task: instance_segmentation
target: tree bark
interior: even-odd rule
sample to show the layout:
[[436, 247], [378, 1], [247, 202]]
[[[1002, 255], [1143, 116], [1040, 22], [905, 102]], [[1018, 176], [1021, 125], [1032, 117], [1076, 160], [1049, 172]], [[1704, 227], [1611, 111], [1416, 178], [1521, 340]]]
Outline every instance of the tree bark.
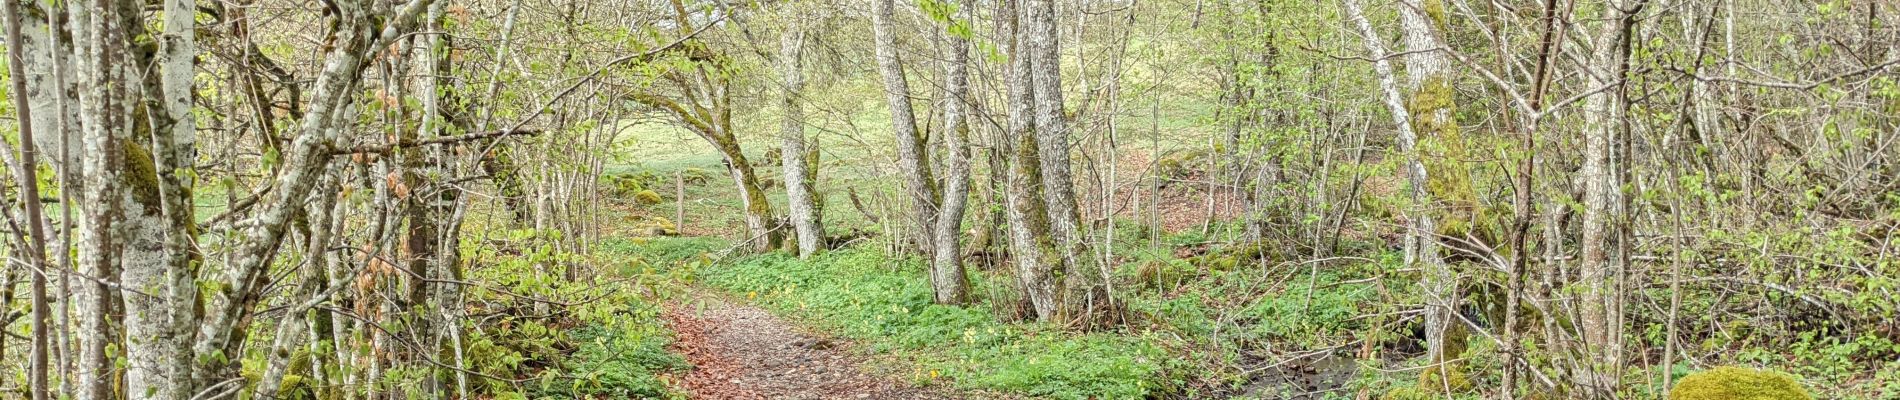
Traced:
[[97, 277], [103, 280], [90, 285], [75, 312], [83, 317], [80, 331], [90, 333], [79, 336], [80, 360], [76, 379], [80, 399], [107, 399], [112, 395], [110, 369], [105, 349], [113, 344], [107, 315], [113, 304], [112, 278], [118, 276], [114, 261], [117, 256], [113, 237], [114, 221], [119, 220], [120, 192], [117, 175], [122, 161], [120, 148], [113, 134], [121, 129], [126, 108], [119, 102], [125, 87], [111, 82], [125, 82], [121, 61], [123, 37], [116, 18], [117, 3], [110, 0], [95, 0], [91, 2], [68, 2], [76, 49], [81, 53], [77, 58], [76, 86], [85, 88], [80, 94], [78, 121], [83, 129], [82, 153], [84, 221], [80, 226], [79, 265], [81, 275]]
[[804, 124], [803, 100], [804, 78], [802, 71], [802, 53], [806, 39], [804, 14], [800, 4], [790, 2], [786, 5], [788, 15], [787, 30], [780, 39], [779, 65], [785, 92], [782, 105], [784, 113], [781, 131], [782, 141], [781, 158], [788, 201], [788, 215], [796, 237], [797, 253], [801, 258], [808, 257], [822, 248], [824, 237], [821, 216], [817, 215], [815, 181], [807, 178], [815, 173], [816, 165], [808, 165], [804, 156], [807, 152]]
[[1089, 245], [1083, 235], [1072, 175], [1069, 148], [1069, 125], [1062, 92], [1060, 45], [1054, 0], [1029, 0], [1028, 5], [1025, 49], [1031, 61], [1029, 83], [1033, 86], [1034, 118], [1036, 122], [1035, 140], [1047, 217], [1057, 253], [1064, 265], [1057, 277], [1064, 280], [1061, 304], [1062, 318], [1066, 320], [1086, 320], [1089, 313], [1110, 302], [1099, 276], [1091, 273]]
[[875, 41], [877, 67], [882, 78], [888, 107], [891, 113], [892, 132], [896, 139], [897, 159], [911, 207], [910, 212], [913, 228], [911, 235], [922, 254], [934, 254], [932, 239], [935, 221], [937, 191], [933, 179], [924, 140], [918, 129], [910, 100], [909, 86], [899, 58], [894, 29], [894, 5], [892, 0], [878, 0], [872, 15]]
[[1428, 298], [1427, 312], [1445, 312], [1435, 320], [1428, 320], [1426, 330], [1432, 363], [1442, 362], [1443, 332], [1449, 318], [1449, 310], [1439, 308], [1445, 303], [1429, 296], [1445, 296], [1438, 285], [1449, 284], [1442, 275], [1445, 268], [1436, 250], [1435, 227], [1422, 206], [1429, 199], [1427, 173], [1418, 155], [1416, 125], [1412, 111], [1407, 105], [1381, 39], [1365, 16], [1357, 0], [1343, 0], [1348, 17], [1360, 32], [1369, 57], [1374, 60], [1374, 69], [1384, 96], [1384, 101], [1398, 131], [1398, 144], [1402, 153], [1406, 154], [1403, 168], [1409, 187], [1410, 206], [1406, 210], [1408, 223], [1406, 238], [1407, 260], [1425, 265], [1427, 277], [1421, 284]]
[[1023, 0], [999, 2], [1001, 14], [1010, 16], [1010, 64], [1007, 76], [1010, 140], [1014, 141], [1014, 151], [1011, 157], [1006, 213], [1009, 221], [1012, 256], [1023, 291], [1038, 320], [1048, 322], [1059, 320], [1060, 279], [1065, 265], [1051, 236], [1046, 201], [1041, 192], [1044, 186], [1037, 137], [1035, 88], [1026, 25], [1027, 7], [1022, 6]]
[[1580, 305], [1580, 329], [1586, 356], [1584, 369], [1579, 375], [1594, 398], [1611, 398], [1618, 383], [1622, 359], [1622, 288], [1620, 284], [1627, 263], [1616, 254], [1622, 238], [1623, 203], [1621, 169], [1616, 143], [1628, 133], [1624, 116], [1628, 101], [1623, 95], [1623, 82], [1628, 69], [1630, 30], [1646, 0], [1612, 0], [1605, 3], [1604, 16], [1594, 37], [1587, 65], [1587, 88], [1615, 87], [1588, 94], [1583, 101], [1584, 158], [1578, 178], [1583, 181], [1581, 236], [1578, 278], [1582, 286], [1578, 301]]
[[[1411, 93], [1407, 106], [1411, 119], [1411, 137], [1401, 137], [1398, 143], [1406, 158], [1412, 206], [1407, 212], [1411, 225], [1406, 240], [1409, 260], [1423, 271], [1420, 288], [1425, 301], [1424, 326], [1428, 359], [1440, 363], [1457, 356], [1445, 354], [1446, 336], [1452, 328], [1458, 295], [1456, 289], [1455, 274], [1446, 263], [1440, 249], [1439, 234], [1459, 236], [1457, 232], [1441, 232], [1431, 210], [1436, 210], [1435, 199], [1440, 197], [1457, 198], [1457, 192], [1469, 191], [1453, 182], [1463, 182], [1450, 167], [1463, 159], [1447, 150], [1462, 148], [1454, 116], [1449, 56], [1440, 48], [1445, 47], [1434, 34], [1435, 27], [1444, 23], [1446, 8], [1443, 0], [1405, 0], [1398, 6], [1404, 41], [1408, 52], [1404, 57], [1407, 67], [1406, 89]], [[1451, 204], [1452, 209], [1468, 209], [1471, 204]], [[1451, 224], [1470, 224], [1468, 218]], [[1433, 157], [1422, 156], [1429, 152]]]
[[969, 194], [971, 154], [968, 144], [969, 40], [957, 30], [963, 15], [949, 15], [941, 35], [947, 44], [944, 93], [942, 107], [945, 125], [944, 140], [946, 158], [942, 192], [933, 227], [932, 283], [935, 290], [935, 301], [940, 304], [960, 304], [968, 300], [968, 282], [961, 261], [960, 233]]
[[[27, 241], [21, 251], [33, 271], [30, 286], [31, 327], [32, 339], [28, 357], [28, 390], [33, 400], [49, 399], [50, 352], [52, 335], [48, 327], [52, 321], [48, 295], [48, 276], [52, 270], [46, 260], [46, 237], [39, 197], [37, 149], [35, 144], [34, 119], [26, 80], [46, 78], [27, 78], [24, 63], [21, 28], [24, 19], [16, 2], [6, 1], [0, 8], [5, 22], [8, 67], [12, 71], [10, 92], [16, 117], [20, 150], [18, 164], [9, 166], [15, 170], [21, 186], [19, 197], [24, 215], [21, 222], [27, 224]], [[11, 291], [12, 282], [8, 281], [5, 290]], [[11, 304], [0, 304], [3, 308]]]

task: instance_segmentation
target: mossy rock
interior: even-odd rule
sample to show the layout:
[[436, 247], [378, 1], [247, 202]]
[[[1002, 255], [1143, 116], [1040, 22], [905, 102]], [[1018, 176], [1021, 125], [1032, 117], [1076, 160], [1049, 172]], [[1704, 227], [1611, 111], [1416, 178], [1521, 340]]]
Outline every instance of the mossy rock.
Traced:
[[1193, 148], [1195, 149], [1176, 150], [1165, 153], [1160, 159], [1156, 160], [1157, 174], [1172, 178], [1181, 178], [1190, 176], [1203, 170], [1207, 162], [1208, 150], [1203, 148]]
[[693, 167], [689, 167], [680, 171], [681, 178], [688, 184], [703, 184], [708, 182], [714, 175], [714, 173], [705, 169]]
[[640, 171], [642, 172], [611, 175], [604, 177], [607, 186], [612, 194], [619, 196], [631, 196], [643, 191], [647, 191], [654, 187], [662, 187], [660, 178], [649, 171]]
[[640, 217], [634, 231], [643, 236], [675, 236], [679, 234], [677, 225], [665, 217], [649, 216], [647, 217]]
[[1187, 280], [1197, 272], [1185, 263], [1180, 264], [1156, 260], [1149, 260], [1140, 264], [1136, 272], [1136, 283], [1144, 289], [1153, 290], [1166, 289], [1176, 287]]
[[1692, 374], [1682, 379], [1670, 392], [1669, 400], [1813, 400], [1812, 396], [1791, 376], [1777, 372], [1730, 366], [1725, 366]]
[[1407, 386], [1393, 387], [1378, 399], [1383, 400], [1431, 400], [1435, 398], [1430, 392], [1421, 389], [1417, 387]]
[[771, 148], [766, 150], [760, 160], [761, 161], [755, 165], [763, 165], [768, 166], [777, 165], [781, 165], [783, 161], [782, 154], [782, 149], [778, 148]]
[[633, 194], [633, 196], [641, 205], [651, 205], [658, 204], [664, 201], [664, 200], [659, 194], [652, 190], [641, 190]]
[[1454, 365], [1449, 367], [1441, 366], [1428, 367], [1420, 372], [1418, 386], [1423, 391], [1433, 393], [1441, 392], [1449, 389], [1449, 393], [1462, 393], [1471, 391], [1472, 385], [1466, 374], [1459, 368]]

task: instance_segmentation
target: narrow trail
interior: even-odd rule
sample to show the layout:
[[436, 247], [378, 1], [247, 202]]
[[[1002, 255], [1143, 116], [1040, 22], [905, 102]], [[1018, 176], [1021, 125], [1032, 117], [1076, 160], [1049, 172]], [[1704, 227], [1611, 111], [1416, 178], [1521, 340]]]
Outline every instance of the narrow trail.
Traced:
[[952, 399], [960, 397], [914, 387], [892, 378], [872, 376], [859, 367], [863, 358], [846, 351], [849, 343], [801, 331], [794, 325], [758, 308], [740, 304], [712, 294], [690, 294], [686, 299], [668, 304], [666, 317], [678, 335], [675, 350], [684, 355], [693, 367], [683, 379], [683, 385], [693, 399], [783, 399], [790, 400], [823, 399]]

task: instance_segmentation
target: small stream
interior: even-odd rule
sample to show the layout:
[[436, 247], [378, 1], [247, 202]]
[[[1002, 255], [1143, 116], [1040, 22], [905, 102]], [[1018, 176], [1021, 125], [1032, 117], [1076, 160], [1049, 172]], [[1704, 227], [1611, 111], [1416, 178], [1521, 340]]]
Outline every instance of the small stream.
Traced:
[[1354, 359], [1346, 355], [1334, 354], [1290, 363], [1262, 371], [1240, 390], [1238, 398], [1253, 399], [1315, 400], [1340, 397], [1349, 389], [1348, 385], [1357, 375], [1359, 366]]

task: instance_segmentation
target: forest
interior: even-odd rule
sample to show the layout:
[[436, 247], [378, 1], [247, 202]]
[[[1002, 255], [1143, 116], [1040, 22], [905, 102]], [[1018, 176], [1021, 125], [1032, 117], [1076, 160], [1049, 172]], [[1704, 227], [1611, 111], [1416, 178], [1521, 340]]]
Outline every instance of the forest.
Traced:
[[1900, 2], [1865, 0], [0, 0], [6, 61], [0, 68], [0, 400], [207, 399], [1467, 399], [1900, 400]]

